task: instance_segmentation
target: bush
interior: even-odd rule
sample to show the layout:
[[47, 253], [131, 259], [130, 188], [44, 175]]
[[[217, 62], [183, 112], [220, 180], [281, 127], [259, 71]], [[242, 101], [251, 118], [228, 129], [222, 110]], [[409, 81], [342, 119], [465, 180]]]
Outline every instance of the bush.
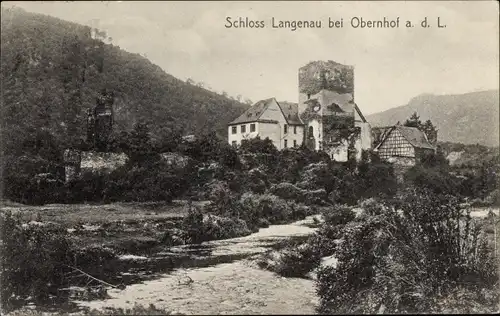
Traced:
[[186, 243], [190, 243], [197, 244], [201, 243], [206, 240], [203, 230], [203, 214], [200, 208], [195, 206], [189, 205], [189, 208], [187, 216], [185, 216], [182, 223], [182, 227], [185, 232], [185, 237]]
[[206, 240], [215, 240], [232, 238], [244, 236], [250, 234], [251, 232], [248, 228], [246, 222], [240, 219], [235, 219], [207, 214], [203, 219], [203, 225], [202, 229]]
[[249, 191], [255, 193], [259, 194], [263, 194], [266, 190], [269, 184], [268, 178], [266, 174], [261, 170], [257, 168], [254, 168], [249, 171], [247, 176], [245, 177], [246, 179], [244, 180], [245, 186]]
[[446, 194], [455, 195], [460, 192], [460, 181], [446, 170], [438, 167], [434, 168], [429, 168], [422, 165], [416, 165], [408, 170], [404, 175], [405, 184], [406, 183], [415, 187], [431, 191], [436, 194]]
[[[200, 208], [190, 206], [187, 216], [184, 218], [182, 226], [185, 233], [185, 242], [198, 244], [206, 241], [233, 238], [247, 235], [251, 233], [251, 232], [244, 220], [239, 218], [228, 216], [220, 216], [212, 214], [204, 214]], [[225, 212], [226, 215], [231, 213]]]
[[1, 298], [3, 307], [9, 309], [12, 305], [13, 301], [31, 296], [36, 302], [47, 298], [49, 294], [54, 294], [58, 286], [62, 285], [64, 273], [69, 271], [63, 264], [71, 262], [71, 245], [68, 239], [64, 237], [62, 229], [49, 229], [43, 226], [26, 224], [22, 225], [20, 218], [7, 214], [2, 214], [1, 218], [2, 244], [2, 272], [1, 279], [2, 289]]
[[279, 197], [284, 199], [288, 199], [298, 201], [303, 201], [304, 197], [303, 196], [303, 190], [294, 185], [294, 184], [286, 182], [284, 182], [274, 185], [270, 188], [270, 192], [275, 195]]
[[242, 141], [242, 143], [240, 149], [242, 152], [251, 153], [261, 153], [275, 155], [275, 157], [278, 153], [277, 149], [269, 138], [263, 139], [262, 140], [259, 136], [254, 138]]
[[175, 246], [182, 245], [185, 243], [184, 236], [184, 231], [177, 229], [173, 228], [175, 229], [170, 229], [162, 233], [160, 237], [160, 242], [168, 246]]
[[433, 304], [432, 298], [448, 293], [459, 284], [468, 287], [482, 284], [487, 288], [492, 288], [498, 279], [492, 256], [487, 247], [479, 228], [470, 216], [460, 208], [457, 200], [449, 196], [436, 195], [429, 191], [407, 190], [393, 201], [385, 202], [383, 212], [375, 210], [372, 214], [368, 213], [349, 223], [342, 230], [342, 247], [338, 248], [335, 253], [338, 263], [336, 267], [325, 267], [318, 272], [317, 290], [321, 300], [319, 312], [352, 313], [376, 313], [383, 310], [387, 313], [415, 313], [428, 312]]
[[336, 226], [339, 225], [344, 225], [351, 221], [355, 219], [355, 214], [350, 207], [344, 206], [336, 206], [332, 207], [323, 209], [322, 214], [326, 225]]
[[305, 204], [308, 205], [327, 205], [326, 201], [328, 200], [326, 190], [322, 189], [317, 189], [319, 190], [315, 190], [305, 191], [303, 195], [303, 199]]
[[86, 248], [82, 249], [73, 243], [65, 230], [61, 227], [37, 222], [23, 223], [18, 215], [14, 216], [9, 213], [0, 214], [1, 241], [0, 245], [2, 254], [1, 261], [1, 303], [4, 311], [12, 309], [17, 301], [24, 300], [31, 296], [35, 302], [42, 302], [51, 295], [57, 295], [57, 290], [68, 285], [67, 273], [73, 271], [71, 267], [77, 267], [89, 273], [98, 273], [115, 255], [107, 249], [99, 247]]
[[307, 205], [324, 205], [328, 200], [326, 191], [323, 189], [312, 190], [302, 189], [290, 183], [282, 182], [271, 187], [270, 192], [275, 195], [286, 200], [292, 200], [299, 203], [304, 203]]
[[314, 246], [306, 242], [298, 245], [290, 245], [277, 252], [270, 252], [263, 255], [258, 262], [260, 267], [274, 272], [284, 277], [299, 277], [303, 278], [320, 265], [321, 259], [320, 254]]

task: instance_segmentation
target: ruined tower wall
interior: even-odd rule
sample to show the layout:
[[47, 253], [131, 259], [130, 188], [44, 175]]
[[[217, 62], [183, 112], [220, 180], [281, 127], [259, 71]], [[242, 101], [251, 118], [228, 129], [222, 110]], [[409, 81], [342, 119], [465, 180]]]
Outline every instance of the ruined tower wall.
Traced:
[[[305, 125], [306, 133], [305, 137], [306, 141], [311, 138], [310, 132], [312, 127], [316, 145], [314, 149], [326, 151], [333, 159], [340, 161], [347, 161], [350, 143], [357, 141], [352, 136], [354, 132], [358, 131], [355, 127], [354, 86], [354, 68], [331, 61], [314, 61], [299, 69], [299, 114]], [[359, 148], [363, 147], [360, 142]]]

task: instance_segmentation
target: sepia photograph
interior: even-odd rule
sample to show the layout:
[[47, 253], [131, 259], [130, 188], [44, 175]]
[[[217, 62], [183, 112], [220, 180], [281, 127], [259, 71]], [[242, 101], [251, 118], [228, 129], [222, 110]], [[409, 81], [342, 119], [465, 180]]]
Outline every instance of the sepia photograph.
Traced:
[[0, 190], [0, 314], [9, 316], [170, 315], [457, 314], [500, 314], [500, 221], [499, 2], [479, 1], [5, 1], [1, 3]]

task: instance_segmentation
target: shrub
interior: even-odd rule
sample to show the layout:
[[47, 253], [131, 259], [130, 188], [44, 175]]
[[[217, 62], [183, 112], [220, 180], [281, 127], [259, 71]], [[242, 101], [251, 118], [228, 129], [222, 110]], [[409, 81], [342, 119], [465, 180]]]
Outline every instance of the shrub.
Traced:
[[202, 229], [203, 227], [203, 214], [200, 208], [195, 206], [189, 205], [189, 208], [187, 216], [185, 216], [182, 223], [182, 227], [185, 232], [185, 237], [186, 243], [192, 243], [196, 244], [201, 243], [206, 240], [205, 239], [204, 233]]
[[243, 141], [242, 142], [240, 149], [242, 152], [253, 153], [262, 153], [266, 154], [277, 155], [278, 151], [271, 140], [269, 138], [263, 139], [262, 140], [259, 136], [254, 138]]
[[171, 246], [183, 245], [185, 243], [184, 236], [184, 231], [177, 229], [173, 228], [175, 229], [170, 229], [163, 232], [160, 236], [160, 242], [164, 244], [164, 245]]
[[409, 184], [417, 188], [425, 189], [437, 194], [447, 194], [456, 195], [460, 190], [460, 184], [457, 178], [452, 175], [445, 169], [437, 167], [433, 168], [429, 168], [422, 165], [416, 165], [408, 170], [404, 175], [405, 183]]
[[344, 225], [351, 221], [355, 219], [355, 214], [350, 207], [344, 206], [335, 206], [323, 209], [322, 214], [326, 225], [336, 226], [339, 225]]
[[204, 185], [202, 191], [205, 199], [213, 201], [216, 201], [225, 195], [230, 194], [230, 191], [227, 183], [223, 181], [218, 180], [214, 180]]
[[306, 277], [308, 273], [312, 271], [319, 266], [321, 259], [320, 254], [314, 246], [306, 242], [296, 245], [289, 245], [277, 252], [270, 252], [263, 255], [258, 262], [260, 267], [274, 272], [284, 277]]
[[294, 184], [286, 182], [283, 182], [278, 184], [274, 185], [270, 188], [270, 192], [275, 195], [281, 198], [285, 199], [289, 199], [297, 201], [304, 201], [303, 190], [294, 185]]
[[286, 182], [282, 182], [271, 187], [270, 192], [275, 195], [286, 200], [292, 200], [299, 203], [304, 203], [307, 205], [324, 205], [327, 200], [328, 200], [326, 190], [322, 189], [313, 190], [303, 189], [298, 187], [293, 184]]
[[48, 230], [45, 226], [22, 224], [19, 216], [13, 216], [9, 214], [3, 214], [0, 218], [1, 222], [2, 240], [1, 238], [2, 268], [1, 280], [2, 288], [2, 306], [7, 309], [11, 308], [12, 300], [24, 298], [31, 295], [37, 301], [47, 298], [49, 293], [53, 293], [61, 281], [64, 272], [69, 270], [63, 265], [71, 260], [71, 245], [68, 239], [63, 237], [62, 229]]
[[202, 229], [206, 240], [217, 240], [222, 239], [233, 238], [247, 235], [251, 233], [247, 226], [246, 222], [240, 219], [235, 219], [207, 214], [203, 219], [203, 225]]
[[261, 170], [257, 168], [254, 168], [249, 171], [247, 176], [246, 176], [244, 181], [245, 183], [245, 187], [250, 191], [254, 193], [261, 194], [263, 194], [266, 190], [269, 184], [268, 178], [266, 174]]
[[305, 204], [308, 205], [325, 205], [327, 200], [327, 194], [325, 189], [320, 189], [316, 190], [304, 191], [303, 198]]
[[116, 257], [110, 250], [100, 247], [92, 247], [82, 249], [73, 243], [65, 230], [61, 227], [54, 225], [35, 223], [23, 223], [18, 215], [14, 216], [8, 212], [0, 216], [1, 239], [0, 248], [2, 254], [1, 261], [1, 303], [4, 310], [11, 310], [17, 300], [23, 300], [31, 296], [35, 302], [43, 301], [51, 295], [56, 295], [58, 289], [68, 284], [67, 273], [72, 271], [72, 267], [77, 267], [89, 273], [98, 273], [104, 268], [104, 264]]
[[357, 176], [358, 180], [358, 190], [357, 195], [361, 198], [367, 198], [381, 196], [393, 196], [397, 191], [397, 181], [393, 167], [390, 163], [382, 162], [373, 155], [371, 155], [371, 162], [368, 162], [364, 156], [358, 167], [358, 172]]
[[436, 195], [428, 191], [407, 190], [395, 200], [388, 203], [383, 211], [365, 215], [347, 224], [342, 230], [342, 247], [338, 248], [335, 253], [338, 263], [336, 267], [325, 267], [318, 272], [317, 290], [321, 300], [320, 311], [328, 313], [376, 313], [384, 310], [389, 313], [424, 312], [429, 311], [433, 303], [432, 298], [448, 293], [459, 284], [470, 286], [479, 283], [491, 288], [498, 279], [492, 257], [480, 232], [479, 227], [464, 210], [460, 208], [457, 200], [449, 196]]

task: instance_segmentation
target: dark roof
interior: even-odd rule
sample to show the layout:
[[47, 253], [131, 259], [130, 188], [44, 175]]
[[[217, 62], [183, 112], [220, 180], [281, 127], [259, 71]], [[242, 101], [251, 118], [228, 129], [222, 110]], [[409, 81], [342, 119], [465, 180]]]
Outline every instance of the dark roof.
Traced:
[[300, 120], [298, 112], [298, 104], [284, 101], [277, 102], [280, 107], [289, 125], [301, 125], [304, 123]]
[[275, 98], [268, 98], [270, 99], [261, 100], [257, 102], [241, 115], [231, 122], [229, 125], [246, 123], [258, 121], [259, 118], [262, 114], [268, 107], [270, 104], [274, 99]]
[[257, 102], [241, 115], [227, 125], [232, 125], [253, 122], [258, 122], [277, 123], [277, 121], [260, 119], [261, 116], [269, 106], [272, 102], [276, 102], [278, 106], [281, 110], [288, 124], [293, 125], [303, 124], [298, 115], [298, 104], [283, 101], [278, 103], [275, 98], [271, 98], [263, 100]]
[[385, 128], [379, 128], [383, 134], [383, 138], [381, 142], [377, 145], [377, 149], [381, 145], [394, 129], [398, 130], [401, 134], [413, 147], [427, 149], [435, 149], [435, 147], [430, 144], [424, 132], [419, 129], [415, 127], [409, 127], [398, 124], [390, 128], [390, 130], [385, 130]]
[[415, 127], [409, 127], [400, 125], [396, 125], [396, 128], [411, 145], [415, 147], [420, 148], [434, 149], [435, 147], [430, 144], [424, 132], [419, 129]]

